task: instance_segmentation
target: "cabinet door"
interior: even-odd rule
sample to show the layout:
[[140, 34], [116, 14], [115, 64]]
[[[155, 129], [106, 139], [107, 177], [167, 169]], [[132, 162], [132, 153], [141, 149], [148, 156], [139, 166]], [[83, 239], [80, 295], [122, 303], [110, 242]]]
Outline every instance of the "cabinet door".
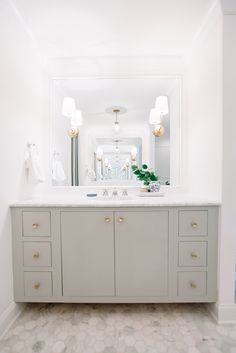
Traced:
[[97, 296], [114, 296], [114, 239], [113, 216], [113, 212], [95, 212], [91, 211], [85, 212], [81, 211], [61, 212], [62, 258], [63, 280], [63, 296], [84, 296], [88, 297]]
[[134, 297], [141, 296], [168, 296], [168, 290], [168, 211], [138, 212], [116, 212], [115, 217], [115, 238], [116, 260], [116, 296], [130, 296]]

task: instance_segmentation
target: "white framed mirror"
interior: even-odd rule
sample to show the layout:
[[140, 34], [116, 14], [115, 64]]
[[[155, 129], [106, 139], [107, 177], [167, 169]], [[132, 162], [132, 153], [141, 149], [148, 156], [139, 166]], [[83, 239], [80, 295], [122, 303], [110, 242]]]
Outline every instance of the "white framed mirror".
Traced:
[[133, 164], [140, 166], [144, 163], [154, 170], [163, 185], [179, 186], [180, 182], [181, 108], [181, 77], [173, 76], [139, 76], [134, 77], [74, 77], [52, 78], [51, 103], [52, 109], [51, 136], [52, 185], [57, 186], [116, 185], [134, 185], [138, 184], [131, 170]]

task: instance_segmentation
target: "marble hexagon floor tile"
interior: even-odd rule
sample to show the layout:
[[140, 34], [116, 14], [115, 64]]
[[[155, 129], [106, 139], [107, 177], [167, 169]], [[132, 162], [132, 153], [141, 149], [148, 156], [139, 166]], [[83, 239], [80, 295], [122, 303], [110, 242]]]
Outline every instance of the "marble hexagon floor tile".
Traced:
[[30, 304], [0, 342], [0, 353], [131, 353], [236, 353], [236, 325], [218, 325], [210, 318], [203, 305], [197, 304], [133, 304], [127, 305], [115, 304]]

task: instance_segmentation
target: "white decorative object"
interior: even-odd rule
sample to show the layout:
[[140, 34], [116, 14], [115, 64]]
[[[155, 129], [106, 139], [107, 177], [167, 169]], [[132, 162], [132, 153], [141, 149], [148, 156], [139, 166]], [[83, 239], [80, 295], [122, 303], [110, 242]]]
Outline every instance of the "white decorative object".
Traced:
[[140, 197], [150, 198], [161, 197], [165, 196], [163, 192], [161, 191], [157, 192], [141, 192], [137, 195]]
[[25, 168], [28, 170], [29, 178], [35, 182], [44, 182], [45, 180], [43, 169], [40, 161], [38, 147], [34, 144], [30, 143], [29, 142], [28, 147], [25, 157]]
[[52, 180], [57, 183], [65, 182], [66, 181], [66, 177], [61, 160], [59, 158], [58, 154], [55, 153], [53, 157], [52, 164]]
[[152, 193], [155, 192], [155, 193], [160, 191], [161, 185], [159, 181], [152, 181], [154, 182], [150, 182], [148, 189], [150, 190], [148, 191]]

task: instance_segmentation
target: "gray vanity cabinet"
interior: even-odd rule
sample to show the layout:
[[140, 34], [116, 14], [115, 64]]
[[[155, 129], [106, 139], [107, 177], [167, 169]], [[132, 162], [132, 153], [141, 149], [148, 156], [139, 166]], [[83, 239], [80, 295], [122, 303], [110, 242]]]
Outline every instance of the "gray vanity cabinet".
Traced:
[[87, 211], [71, 212], [61, 212], [62, 268], [63, 296], [72, 297], [115, 296], [122, 297], [168, 296], [168, 211], [139, 212], [114, 212], [114, 221], [112, 212]]
[[217, 298], [218, 206], [187, 206], [105, 207], [61, 207], [52, 205], [45, 207], [12, 207], [14, 294], [16, 302], [43, 302], [126, 303], [149, 302], [153, 303], [168, 302], [214, 302]]
[[168, 296], [168, 270], [169, 242], [168, 219], [168, 211], [150, 211], [142, 212], [136, 211], [129, 212], [116, 212], [115, 217], [115, 230], [116, 288], [116, 295], [123, 297], [159, 297]]
[[63, 296], [71, 297], [82, 296], [88, 297], [97, 296], [115, 296], [114, 277], [114, 241], [113, 212], [85, 211], [76, 212], [70, 211], [68, 212], [61, 212], [61, 229], [62, 251], [62, 262]]

